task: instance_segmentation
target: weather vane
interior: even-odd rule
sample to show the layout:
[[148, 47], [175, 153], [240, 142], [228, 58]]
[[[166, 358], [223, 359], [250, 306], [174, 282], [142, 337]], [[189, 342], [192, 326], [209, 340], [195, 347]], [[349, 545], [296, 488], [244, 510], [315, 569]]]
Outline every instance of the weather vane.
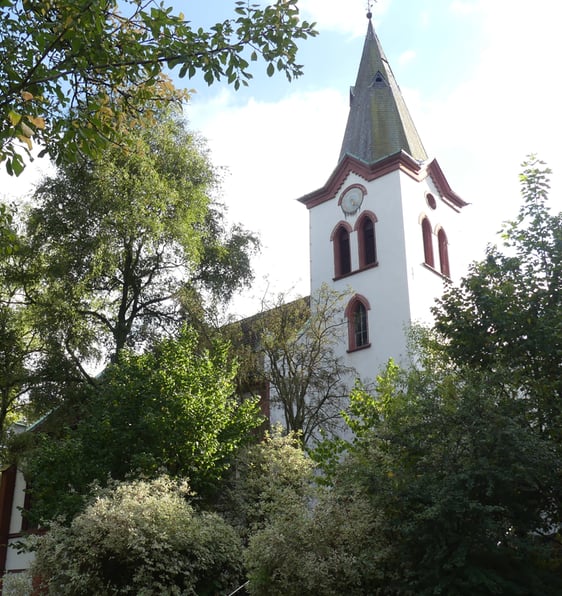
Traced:
[[375, 2], [378, 0], [367, 0], [367, 18], [370, 19], [372, 18], [372, 11], [373, 1]]

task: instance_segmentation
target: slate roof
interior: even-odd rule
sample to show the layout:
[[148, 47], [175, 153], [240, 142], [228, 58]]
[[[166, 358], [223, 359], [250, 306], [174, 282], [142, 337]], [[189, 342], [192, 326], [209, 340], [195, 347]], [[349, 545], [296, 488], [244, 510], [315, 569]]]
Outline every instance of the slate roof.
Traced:
[[354, 157], [368, 164], [373, 164], [380, 160], [403, 150], [416, 160], [421, 162], [427, 160], [427, 155], [407, 108], [399, 88], [370, 19], [356, 82], [350, 93], [350, 111], [341, 150], [339, 162], [347, 155]]

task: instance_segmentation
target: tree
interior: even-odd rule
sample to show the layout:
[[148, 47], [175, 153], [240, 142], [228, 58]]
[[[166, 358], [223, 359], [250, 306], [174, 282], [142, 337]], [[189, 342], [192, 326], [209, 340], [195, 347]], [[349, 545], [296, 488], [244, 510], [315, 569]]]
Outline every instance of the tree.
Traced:
[[32, 374], [30, 368], [30, 361], [33, 357], [35, 344], [33, 332], [26, 325], [24, 314], [18, 309], [13, 308], [4, 304], [0, 304], [0, 445], [5, 445], [5, 433], [9, 426], [20, 418], [25, 407], [24, 396], [32, 384]]
[[[35, 380], [33, 374], [33, 363], [38, 353], [39, 344], [36, 332], [30, 324], [28, 313], [22, 304], [18, 286], [11, 283], [5, 272], [16, 263], [19, 250], [17, 236], [12, 227], [11, 214], [5, 210], [9, 224], [8, 233], [3, 237], [7, 243], [0, 247], [0, 276], [2, 280], [0, 284], [0, 445], [5, 446], [6, 432], [13, 422], [21, 418], [26, 408], [26, 395]], [[0, 215], [4, 206], [0, 205]]]
[[261, 423], [255, 401], [249, 399], [240, 404], [234, 394], [235, 369], [229, 361], [226, 344], [217, 344], [210, 350], [201, 349], [194, 331], [186, 330], [179, 340], [164, 340], [153, 350], [142, 355], [124, 354], [120, 362], [106, 369], [97, 386], [81, 386], [72, 400], [52, 414], [42, 431], [27, 437], [17, 437], [13, 449], [31, 487], [32, 505], [31, 515], [35, 521], [48, 521], [61, 514], [69, 518], [80, 510], [93, 481], [104, 485], [109, 477], [120, 480], [132, 477], [154, 478], [163, 471], [175, 477], [188, 477], [191, 486], [203, 501], [211, 498], [239, 447], [254, 439], [252, 432]]
[[117, 362], [124, 347], [144, 349], [159, 337], [175, 333], [186, 318], [186, 305], [196, 297], [211, 296], [225, 301], [252, 279], [249, 256], [258, 241], [239, 226], [226, 230], [223, 217], [212, 197], [216, 182], [215, 174], [198, 140], [188, 132], [181, 118], [164, 112], [158, 126], [134, 128], [129, 133], [136, 140], [134, 153], [113, 146], [95, 161], [62, 165], [54, 176], [45, 180], [35, 193], [36, 204], [25, 217], [26, 229], [14, 265], [6, 274], [21, 288], [35, 329], [41, 335], [44, 354], [38, 362], [43, 367], [45, 383], [40, 388], [42, 397], [57, 402], [59, 389], [50, 385], [52, 381], [75, 382], [84, 379], [94, 383], [91, 371], [97, 371], [109, 361]]
[[24, 167], [23, 156], [31, 150], [33, 138], [58, 164], [64, 160], [75, 161], [80, 154], [93, 157], [111, 141], [127, 143], [127, 130], [123, 121], [135, 117], [149, 124], [157, 121], [154, 110], [158, 104], [181, 101], [186, 95], [173, 88], [163, 75], [166, 69], [179, 68], [179, 77], [202, 73], [207, 84], [224, 78], [237, 89], [251, 80], [250, 63], [261, 57], [267, 65], [267, 74], [271, 76], [277, 70], [285, 73], [289, 79], [302, 74], [302, 66], [296, 62], [297, 40], [316, 35], [313, 24], [299, 21], [297, 0], [278, 0], [265, 7], [240, 1], [235, 3], [236, 16], [217, 23], [208, 30], [198, 27], [163, 3], [135, 0], [1, 0], [0, 8], [0, 161], [5, 161], [8, 173], [20, 174]]
[[13, 253], [17, 246], [17, 236], [12, 226], [13, 224], [13, 218], [11, 210], [9, 209], [7, 205], [0, 203], [0, 257], [5, 258]]
[[279, 412], [286, 429], [299, 434], [305, 445], [318, 438], [323, 433], [332, 434], [342, 424], [341, 412], [346, 407], [350, 384], [354, 382], [356, 371], [346, 364], [343, 357], [337, 351], [347, 330], [342, 305], [346, 294], [336, 292], [325, 286], [312, 296], [285, 304], [283, 295], [273, 304], [265, 304], [261, 313], [241, 323], [239, 328], [233, 328], [244, 336], [238, 343], [245, 345], [252, 356], [247, 364], [249, 385], [265, 383], [270, 387], [270, 402], [273, 410]]
[[524, 164], [521, 176], [523, 204], [516, 219], [506, 224], [503, 229], [504, 251], [489, 246], [485, 259], [472, 265], [468, 274], [457, 287], [451, 285], [435, 308], [436, 328], [441, 337], [440, 342], [446, 354], [456, 362], [465, 362], [481, 370], [497, 370], [494, 382], [518, 389], [529, 403], [528, 414], [538, 427], [555, 436], [562, 443], [562, 213], [551, 215], [547, 206], [550, 169], [532, 155]]
[[426, 360], [419, 368], [402, 372], [392, 363], [378, 382], [375, 396], [358, 389], [353, 395], [349, 421], [356, 438], [346, 449], [332, 481], [340, 494], [359, 493], [369, 500], [374, 539], [370, 558], [378, 568], [381, 585], [390, 593], [411, 592], [417, 594], [557, 594], [561, 587], [559, 544], [556, 532], [560, 526], [561, 462], [558, 446], [528, 421], [528, 404], [514, 391], [508, 392], [494, 381], [495, 371], [482, 372], [463, 366], [452, 368], [449, 363]]
[[229, 593], [240, 585], [242, 574], [242, 546], [236, 532], [216, 514], [196, 511], [189, 501], [189, 488], [183, 483], [175, 482], [164, 476], [149, 482], [144, 480], [125, 483], [116, 483], [107, 489], [95, 492], [88, 506], [66, 527], [56, 523], [38, 542], [33, 571], [42, 581], [42, 586], [48, 594], [65, 595], [101, 595], [116, 594], [171, 595], [190, 594], [204, 596]]

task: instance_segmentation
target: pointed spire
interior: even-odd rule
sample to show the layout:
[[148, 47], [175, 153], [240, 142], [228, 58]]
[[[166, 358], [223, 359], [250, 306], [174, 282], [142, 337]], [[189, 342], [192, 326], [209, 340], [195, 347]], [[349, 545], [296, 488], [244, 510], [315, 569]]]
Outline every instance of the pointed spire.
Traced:
[[377, 36], [374, 31], [370, 10], [367, 15], [369, 23], [356, 82], [350, 93], [350, 111], [340, 154], [340, 162], [346, 154], [352, 156], [366, 163], [370, 164], [402, 150], [418, 161], [424, 161], [428, 158], [426, 153]]

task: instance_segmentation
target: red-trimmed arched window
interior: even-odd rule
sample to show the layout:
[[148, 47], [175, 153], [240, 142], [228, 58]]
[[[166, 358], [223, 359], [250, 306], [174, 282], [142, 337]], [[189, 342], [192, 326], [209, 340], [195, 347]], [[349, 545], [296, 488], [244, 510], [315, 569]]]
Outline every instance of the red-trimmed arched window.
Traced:
[[363, 268], [377, 264], [376, 238], [375, 231], [375, 224], [377, 219], [374, 213], [368, 211], [363, 213], [357, 222], [355, 228], [358, 233], [359, 259], [359, 267]]
[[439, 252], [440, 265], [440, 269], [441, 273], [445, 276], [450, 277], [450, 272], [448, 252], [448, 242], [446, 234], [443, 228], [440, 228], [437, 235]]
[[368, 313], [370, 306], [366, 298], [360, 295], [355, 295], [348, 304], [345, 313], [348, 323], [348, 341], [349, 351], [370, 347], [368, 317]]
[[423, 242], [424, 252], [424, 262], [429, 266], [433, 268], [435, 264], [434, 262], [433, 245], [431, 224], [428, 218], [424, 216], [421, 222]]
[[334, 246], [334, 265], [335, 277], [339, 277], [347, 274], [351, 272], [351, 259], [350, 238], [351, 226], [345, 222], [341, 222], [336, 228], [332, 235], [332, 239]]

